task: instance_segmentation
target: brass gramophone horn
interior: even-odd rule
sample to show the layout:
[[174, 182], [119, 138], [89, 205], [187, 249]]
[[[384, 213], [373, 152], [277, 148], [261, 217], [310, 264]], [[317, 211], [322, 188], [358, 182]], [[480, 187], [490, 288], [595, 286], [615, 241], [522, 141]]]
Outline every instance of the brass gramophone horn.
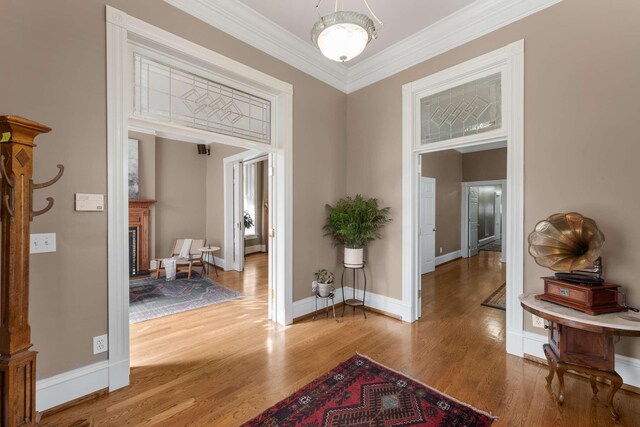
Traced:
[[559, 278], [585, 283], [600, 283], [602, 270], [600, 259], [600, 252], [605, 239], [603, 233], [599, 230], [595, 221], [578, 213], [573, 212], [555, 214], [537, 224], [528, 239], [529, 245], [529, 252], [534, 258], [537, 264], [551, 269], [557, 272], [566, 272], [555, 274]]

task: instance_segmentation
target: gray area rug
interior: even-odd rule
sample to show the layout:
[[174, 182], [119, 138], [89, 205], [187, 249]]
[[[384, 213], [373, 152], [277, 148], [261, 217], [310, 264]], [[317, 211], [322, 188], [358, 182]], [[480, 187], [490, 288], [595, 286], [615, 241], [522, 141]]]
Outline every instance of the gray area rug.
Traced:
[[166, 281], [164, 277], [158, 279], [150, 278], [130, 281], [130, 324], [216, 304], [244, 296], [241, 293], [234, 291], [212, 281], [208, 278], [195, 277], [190, 280], [186, 279], [186, 273], [179, 273], [175, 281]]

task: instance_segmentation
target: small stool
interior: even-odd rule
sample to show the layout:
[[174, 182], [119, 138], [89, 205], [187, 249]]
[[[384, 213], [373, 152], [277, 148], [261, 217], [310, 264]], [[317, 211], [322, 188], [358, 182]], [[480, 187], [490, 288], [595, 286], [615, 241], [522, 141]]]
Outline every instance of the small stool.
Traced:
[[321, 299], [325, 301], [325, 310], [326, 316], [328, 319], [329, 312], [329, 308], [328, 303], [331, 299], [331, 305], [333, 313], [333, 317], [336, 322], [339, 323], [339, 321], [336, 316], [335, 311], [335, 303], [334, 299], [336, 294], [332, 291], [328, 296], [324, 297], [320, 296], [316, 291], [315, 298], [315, 310], [313, 320], [316, 320], [318, 308], [318, 299]]

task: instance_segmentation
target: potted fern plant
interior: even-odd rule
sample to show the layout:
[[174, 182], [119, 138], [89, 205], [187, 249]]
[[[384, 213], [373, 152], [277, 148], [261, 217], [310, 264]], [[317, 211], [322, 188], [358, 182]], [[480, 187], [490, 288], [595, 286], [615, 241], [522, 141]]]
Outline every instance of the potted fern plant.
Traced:
[[379, 231], [382, 226], [391, 221], [389, 217], [389, 207], [379, 208], [377, 199], [373, 198], [366, 199], [357, 194], [354, 198], [350, 197], [340, 199], [335, 206], [327, 205], [328, 215], [326, 223], [323, 228], [327, 235], [332, 237], [336, 245], [344, 245], [344, 266], [358, 269], [364, 265], [363, 249], [367, 242], [381, 238]]

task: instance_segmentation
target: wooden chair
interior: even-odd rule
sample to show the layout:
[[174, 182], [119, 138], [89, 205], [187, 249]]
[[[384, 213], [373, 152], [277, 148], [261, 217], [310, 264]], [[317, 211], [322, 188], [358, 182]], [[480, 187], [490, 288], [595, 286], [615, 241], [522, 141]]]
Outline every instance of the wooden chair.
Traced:
[[[203, 277], [206, 268], [204, 262], [203, 253], [198, 250], [206, 245], [206, 240], [202, 239], [192, 239], [188, 258], [180, 258], [179, 256], [185, 239], [176, 239], [175, 243], [173, 246], [171, 253], [168, 258], [176, 258], [176, 274], [185, 270], [181, 268], [188, 268], [188, 279], [191, 279], [193, 267], [201, 267]], [[159, 278], [161, 270], [165, 270], [163, 265], [164, 259], [156, 259], [157, 265], [156, 278]]]

